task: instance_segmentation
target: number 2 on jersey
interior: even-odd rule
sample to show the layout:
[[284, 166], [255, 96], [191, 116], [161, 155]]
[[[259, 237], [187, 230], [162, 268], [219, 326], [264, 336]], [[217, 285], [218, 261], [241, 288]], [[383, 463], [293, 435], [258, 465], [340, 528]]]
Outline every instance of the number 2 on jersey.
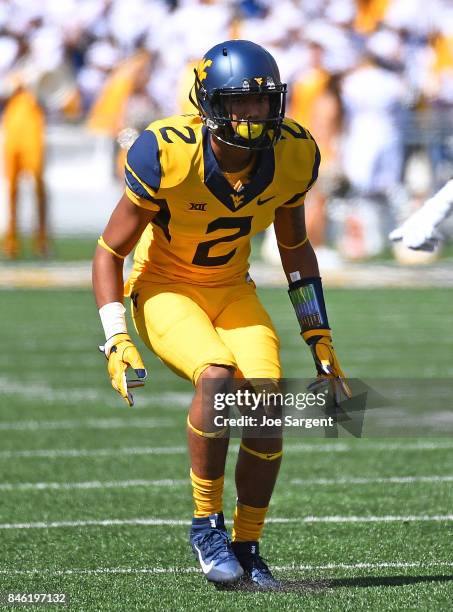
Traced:
[[229, 262], [235, 254], [237, 249], [234, 248], [224, 255], [216, 256], [210, 256], [209, 252], [212, 247], [224, 242], [231, 242], [241, 237], [249, 234], [251, 230], [252, 220], [253, 216], [232, 218], [228, 217], [221, 217], [208, 224], [206, 233], [208, 234], [217, 230], [224, 229], [238, 229], [238, 231], [230, 235], [215, 239], [202, 242], [198, 244], [192, 263], [201, 266], [220, 266]]

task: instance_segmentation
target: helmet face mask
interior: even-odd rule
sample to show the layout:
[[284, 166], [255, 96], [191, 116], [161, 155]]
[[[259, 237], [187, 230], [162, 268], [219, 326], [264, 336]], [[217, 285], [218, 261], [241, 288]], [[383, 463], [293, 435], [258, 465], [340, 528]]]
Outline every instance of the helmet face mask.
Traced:
[[[233, 146], [253, 150], [263, 149], [273, 147], [281, 136], [281, 126], [285, 111], [286, 84], [281, 83], [278, 68], [272, 56], [264, 48], [248, 41], [234, 40], [219, 44], [207, 53], [195, 71], [195, 82], [194, 86], [196, 101], [190, 96], [209, 131], [219, 140]], [[266, 117], [257, 119], [248, 117], [232, 116], [233, 101], [243, 96], [267, 96], [269, 111]]]

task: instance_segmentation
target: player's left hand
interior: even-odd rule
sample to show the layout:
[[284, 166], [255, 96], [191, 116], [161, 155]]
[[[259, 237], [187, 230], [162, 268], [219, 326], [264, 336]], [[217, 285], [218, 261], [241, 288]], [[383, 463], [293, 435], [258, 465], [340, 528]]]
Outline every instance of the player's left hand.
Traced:
[[[99, 350], [104, 353], [108, 361], [108, 371], [111, 381], [112, 386], [122, 397], [129, 406], [134, 406], [134, 401], [130, 389], [144, 386], [147, 373], [140, 354], [127, 333], [119, 333], [110, 338], [104, 346], [99, 346]], [[137, 377], [135, 380], [126, 380], [126, 371], [128, 367], [133, 368]]]
[[352, 393], [350, 388], [345, 379], [345, 376], [341, 368], [332, 343], [331, 333], [329, 329], [321, 330], [313, 330], [302, 334], [304, 339], [310, 347], [315, 364], [318, 376], [316, 381], [309, 386], [310, 390], [315, 391], [325, 387], [326, 383], [330, 383], [334, 396], [335, 402], [338, 406], [343, 400], [352, 398]]

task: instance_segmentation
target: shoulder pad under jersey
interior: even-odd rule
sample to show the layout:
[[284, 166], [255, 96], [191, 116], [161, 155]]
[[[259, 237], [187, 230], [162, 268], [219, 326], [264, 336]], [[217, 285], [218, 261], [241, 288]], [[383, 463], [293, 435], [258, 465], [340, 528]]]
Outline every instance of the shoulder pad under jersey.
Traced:
[[146, 129], [151, 131], [156, 137], [159, 149], [159, 155], [161, 170], [161, 177], [160, 188], [170, 188], [180, 184], [188, 175], [195, 155], [198, 149], [197, 145], [202, 139], [202, 122], [199, 116], [193, 115], [177, 115], [153, 122]]
[[317, 178], [320, 164], [320, 154], [316, 142], [307, 129], [304, 128], [291, 119], [285, 118], [282, 127], [282, 136], [276, 147], [276, 151], [279, 161], [282, 165], [281, 171], [282, 175], [288, 183], [294, 183], [294, 191], [308, 191]]

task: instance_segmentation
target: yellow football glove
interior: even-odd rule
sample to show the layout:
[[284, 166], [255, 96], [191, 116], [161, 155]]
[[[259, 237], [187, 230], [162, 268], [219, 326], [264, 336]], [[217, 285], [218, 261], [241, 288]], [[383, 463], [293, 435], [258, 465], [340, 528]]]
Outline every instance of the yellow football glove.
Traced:
[[[134, 406], [133, 396], [128, 389], [144, 386], [144, 381], [147, 377], [147, 373], [140, 354], [127, 333], [119, 333], [110, 338], [104, 346], [100, 346], [99, 350], [104, 353], [108, 361], [108, 372], [111, 379], [112, 386], [123, 398], [129, 406]], [[128, 367], [133, 368], [137, 376], [136, 380], [126, 380], [126, 371]]]
[[346, 382], [344, 374], [341, 368], [332, 344], [331, 331], [328, 329], [314, 329], [301, 334], [306, 342], [310, 347], [315, 364], [318, 376], [316, 381], [309, 386], [310, 390], [315, 391], [326, 385], [326, 382], [330, 383], [337, 406], [345, 399], [349, 399], [353, 396], [351, 390]]

